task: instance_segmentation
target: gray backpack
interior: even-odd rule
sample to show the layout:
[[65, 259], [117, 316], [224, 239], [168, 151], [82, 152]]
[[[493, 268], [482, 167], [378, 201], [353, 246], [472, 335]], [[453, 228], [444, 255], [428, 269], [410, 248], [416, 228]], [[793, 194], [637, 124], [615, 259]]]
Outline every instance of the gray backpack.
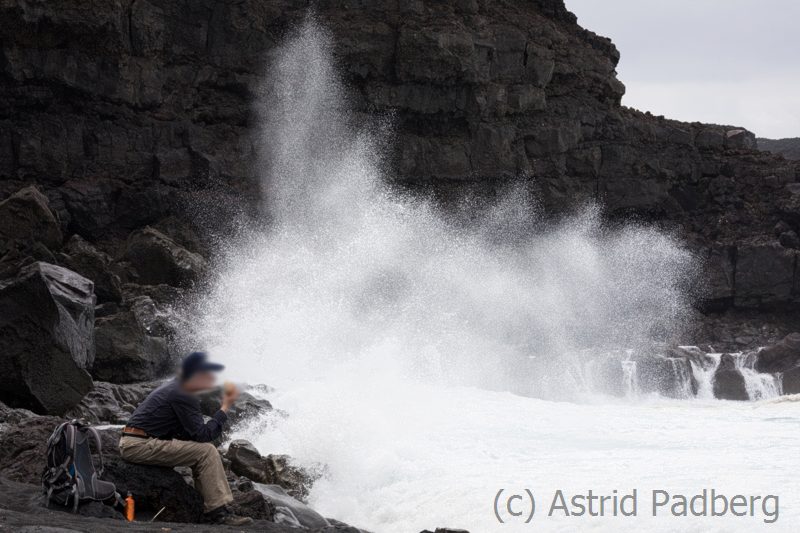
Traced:
[[[52, 502], [65, 506], [72, 505], [73, 512], [77, 512], [79, 504], [83, 501], [102, 501], [114, 498], [116, 502], [124, 505], [122, 498], [117, 492], [114, 484], [100, 479], [104, 470], [102, 454], [102, 445], [99, 433], [85, 421], [76, 419], [59, 425], [47, 441], [47, 463], [42, 475], [42, 485], [47, 507]], [[99, 469], [95, 469], [90, 442], [94, 443], [99, 459]]]

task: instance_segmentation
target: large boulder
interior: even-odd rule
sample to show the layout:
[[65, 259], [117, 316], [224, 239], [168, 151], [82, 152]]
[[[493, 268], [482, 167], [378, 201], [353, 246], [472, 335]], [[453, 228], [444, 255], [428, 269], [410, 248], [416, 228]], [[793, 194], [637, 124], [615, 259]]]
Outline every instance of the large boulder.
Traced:
[[43, 414], [61, 414], [75, 406], [92, 387], [92, 379], [88, 372], [94, 362], [94, 312], [95, 298], [91, 281], [65, 268], [41, 262], [36, 262], [22, 269], [15, 277], [0, 281], [0, 372], [5, 380], [0, 392], [0, 399], [14, 407], [24, 407]]
[[755, 148], [757, 143], [756, 138], [754, 134], [744, 129], [732, 129], [725, 132], [725, 147], [731, 149], [743, 149], [750, 150]]
[[120, 302], [122, 298], [121, 282], [119, 277], [112, 269], [112, 260], [110, 256], [98, 250], [91, 244], [78, 235], [74, 235], [67, 242], [61, 255], [61, 260], [66, 266], [94, 282], [96, 294], [99, 302]]
[[331, 525], [328, 520], [308, 506], [294, 498], [284, 490], [284, 488], [278, 485], [271, 485], [255, 483], [254, 486], [269, 502], [275, 509], [273, 520], [278, 524], [282, 524], [295, 527], [313, 529], [321, 529], [329, 527]]
[[62, 245], [62, 235], [58, 221], [50, 209], [48, 199], [32, 185], [20, 190], [0, 203], [0, 241], [10, 242], [29, 243], [38, 242], [51, 249], [56, 249]]
[[755, 365], [755, 369], [761, 372], [785, 372], [799, 365], [800, 365], [800, 333], [795, 332], [788, 335], [777, 343], [770, 346], [765, 347], [758, 352]]
[[715, 397], [719, 399], [743, 401], [749, 400], [749, 396], [746, 389], [744, 377], [730, 354], [723, 354], [713, 377], [713, 392]]
[[[248, 419], [272, 411], [272, 405], [266, 400], [260, 399], [245, 391], [243, 391], [235, 403], [228, 412], [228, 419], [232, 427]], [[200, 405], [204, 415], [211, 416], [219, 410], [221, 406], [222, 391], [220, 386], [216, 388], [199, 395]]]
[[24, 483], [40, 483], [40, 477], [45, 464], [47, 441], [52, 432], [63, 420], [57, 417], [45, 416], [28, 416], [24, 413], [7, 413], [7, 416], [14, 416], [6, 419], [9, 423], [0, 432], [0, 477]]
[[169, 333], [163, 323], [156, 305], [150, 298], [144, 296], [133, 299], [129, 304], [129, 309], [98, 319], [95, 331], [96, 341], [96, 357], [92, 372], [96, 379], [117, 383], [131, 383], [152, 380], [163, 376], [173, 370], [174, 358], [170, 344]]
[[130, 234], [123, 257], [135, 268], [140, 283], [149, 285], [166, 284], [174, 286], [189, 286], [201, 276], [206, 267], [206, 260], [197, 253], [191, 252], [154, 228], [148, 227]]
[[246, 516], [258, 520], [268, 520], [273, 521], [275, 516], [275, 507], [265, 496], [258, 491], [250, 484], [242, 487], [249, 487], [248, 490], [233, 490], [234, 501], [230, 506], [232, 512], [240, 516]]
[[104, 479], [115, 484], [117, 491], [124, 495], [129, 491], [133, 494], [136, 504], [137, 515], [141, 518], [152, 516], [164, 507], [163, 512], [159, 515], [158, 520], [176, 522], [200, 522], [203, 516], [203, 500], [201, 495], [184, 480], [183, 476], [171, 468], [127, 463], [119, 457], [112, 456], [107, 458]]
[[772, 345], [762, 348], [756, 355], [755, 369], [761, 372], [781, 373], [782, 389], [783, 394], [800, 394], [800, 333], [795, 332], [789, 334], [780, 341]]
[[288, 456], [282, 455], [272, 455], [262, 456], [251, 442], [242, 439], [238, 439], [231, 442], [225, 456], [230, 462], [230, 468], [232, 472], [258, 483], [279, 486], [286, 490], [292, 497], [303, 501], [307, 498], [310, 487], [319, 476], [289, 464], [290, 460]]
[[103, 382], [94, 382], [94, 387], [81, 401], [78, 405], [66, 413], [67, 418], [81, 418], [93, 424], [124, 424], [128, 419], [134, 410], [159, 383], [153, 382], [130, 384], [123, 385]]
[[782, 385], [782, 394], [800, 394], [800, 366], [797, 366], [782, 373], [781, 377]]

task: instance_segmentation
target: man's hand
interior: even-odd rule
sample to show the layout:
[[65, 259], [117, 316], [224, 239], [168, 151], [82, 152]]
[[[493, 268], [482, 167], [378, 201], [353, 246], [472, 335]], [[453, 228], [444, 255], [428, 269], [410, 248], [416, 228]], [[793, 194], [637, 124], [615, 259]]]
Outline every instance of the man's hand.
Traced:
[[225, 411], [227, 413], [228, 411], [233, 405], [238, 398], [240, 394], [238, 387], [233, 383], [229, 382], [225, 382], [223, 386], [223, 394], [221, 410]]

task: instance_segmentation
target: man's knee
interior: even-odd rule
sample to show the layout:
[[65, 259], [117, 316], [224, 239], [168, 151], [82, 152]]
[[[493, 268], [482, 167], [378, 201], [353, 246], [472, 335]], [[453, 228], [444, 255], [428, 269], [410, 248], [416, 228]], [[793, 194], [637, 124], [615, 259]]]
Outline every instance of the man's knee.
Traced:
[[221, 460], [220, 459], [219, 453], [216, 447], [213, 443], [202, 443], [198, 448], [198, 457], [199, 461], [206, 462], [217, 460]]

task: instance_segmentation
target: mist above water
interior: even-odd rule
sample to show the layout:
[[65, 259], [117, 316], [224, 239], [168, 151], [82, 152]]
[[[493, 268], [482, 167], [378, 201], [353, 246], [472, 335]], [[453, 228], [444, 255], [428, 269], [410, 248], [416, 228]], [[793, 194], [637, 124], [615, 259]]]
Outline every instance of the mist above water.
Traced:
[[676, 332], [689, 305], [682, 289], [695, 270], [690, 254], [671, 238], [647, 226], [604, 227], [599, 208], [591, 206], [560, 222], [548, 222], [521, 185], [510, 186], [505, 196], [471, 216], [469, 225], [427, 200], [394, 190], [382, 158], [388, 122], [358, 125], [349, 105], [347, 90], [336, 71], [330, 35], [310, 19], [274, 53], [256, 111], [262, 120], [258, 133], [266, 223], [247, 230], [226, 252], [210, 291], [202, 301], [197, 335], [243, 379], [287, 388], [301, 380], [346, 383], [354, 387], [365, 380], [407, 381], [445, 386], [466, 385], [545, 397], [564, 397], [565, 367], [575, 364], [573, 353], [585, 348], [636, 347]]
[[[595, 382], [603, 361], [595, 354], [622, 355], [616, 368], [634, 393], [645, 385], [637, 370], [652, 342], [680, 332], [690, 306], [683, 290], [696, 268], [689, 253], [666, 235], [645, 226], [604, 227], [600, 210], [593, 205], [560, 222], [550, 222], [518, 184], [493, 206], [469, 213], [469, 223], [428, 201], [394, 189], [383, 163], [383, 147], [391, 140], [385, 120], [363, 126], [352, 113], [333, 61], [331, 37], [311, 20], [274, 52], [258, 108], [265, 218], [225, 249], [210, 290], [198, 304], [195, 340], [226, 362], [232, 378], [276, 387], [269, 399], [289, 417], [268, 414], [234, 435], [251, 440], [263, 453], [288, 453], [298, 465], [326, 464], [325, 475], [313, 487], [309, 502], [319, 512], [370, 530], [402, 533], [445, 526], [485, 531], [498, 528], [489, 507], [498, 487], [532, 487], [539, 490], [668, 486], [690, 492], [714, 479], [715, 486], [763, 491], [790, 485], [796, 445], [781, 424], [797, 422], [789, 415], [772, 418], [741, 404], [708, 400], [712, 367], [671, 366], [684, 377], [673, 397], [685, 397], [690, 373], [698, 379], [698, 398], [693, 402], [646, 398], [621, 406], [619, 400], [572, 403], [546, 400], [584, 398], [585, 391], [608, 390]], [[716, 522], [623, 522], [614, 518], [592, 523], [598, 531], [705, 531], [721, 526]], [[749, 457], [765, 438], [775, 451], [731, 468], [731, 457]], [[574, 530], [573, 517], [551, 523], [537, 522], [540, 530]], [[725, 523], [726, 530], [750, 530], [751, 523]], [[507, 524], [508, 531], [527, 531], [531, 526]], [[789, 412], [778, 404], [763, 413]]]

